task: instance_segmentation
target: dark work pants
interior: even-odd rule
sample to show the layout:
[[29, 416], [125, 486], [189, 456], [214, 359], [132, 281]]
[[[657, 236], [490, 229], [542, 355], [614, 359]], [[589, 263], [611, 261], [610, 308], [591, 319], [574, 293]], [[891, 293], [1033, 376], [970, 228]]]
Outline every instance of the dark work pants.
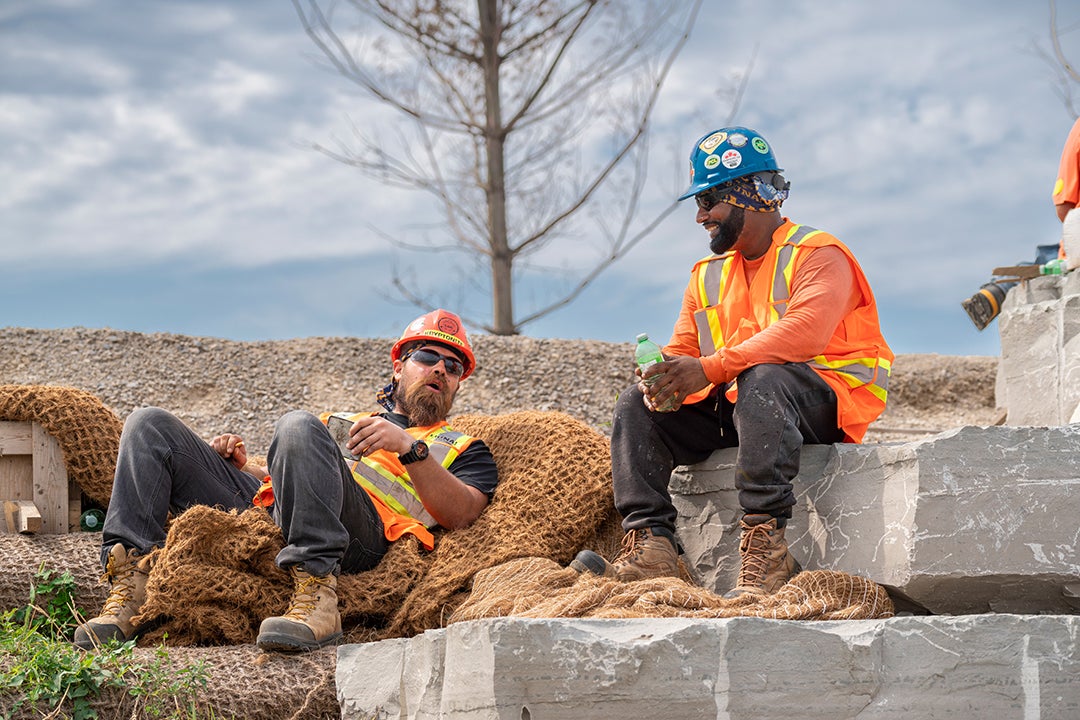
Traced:
[[[276, 557], [279, 567], [298, 566], [315, 576], [338, 572], [358, 572], [375, 566], [389, 548], [381, 521], [369, 497], [355, 481], [324, 425], [313, 414], [297, 411], [286, 414], [278, 421], [268, 455], [275, 498], [272, 515], [284, 534], [285, 546]], [[127, 418], [121, 437], [112, 493], [103, 528], [102, 566], [112, 546], [118, 542], [142, 554], [165, 544], [165, 524], [170, 511], [175, 515], [196, 504], [243, 511], [253, 506], [251, 501], [261, 482], [224, 459], [174, 415], [157, 407], [137, 410]]]
[[837, 406], [835, 392], [805, 363], [759, 364], [738, 375], [738, 401], [732, 405], [720, 392], [702, 402], [684, 406], [672, 413], [649, 412], [635, 384], [618, 397], [614, 414], [611, 447], [615, 503], [626, 531], [648, 527], [659, 527], [674, 533], [676, 514], [667, 486], [674, 466], [701, 462], [717, 449], [737, 446], [736, 484], [743, 513], [772, 515], [784, 525], [795, 502], [791, 481], [798, 473], [802, 444], [829, 444], [843, 441], [843, 433], [837, 426]]

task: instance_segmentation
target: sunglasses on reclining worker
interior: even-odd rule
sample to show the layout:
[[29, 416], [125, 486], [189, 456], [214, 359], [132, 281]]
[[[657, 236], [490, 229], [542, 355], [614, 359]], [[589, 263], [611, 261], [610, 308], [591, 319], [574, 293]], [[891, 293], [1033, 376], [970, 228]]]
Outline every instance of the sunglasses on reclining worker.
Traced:
[[426, 348], [420, 348], [406, 353], [401, 361], [412, 359], [427, 367], [435, 367], [441, 360], [444, 364], [445, 370], [448, 375], [455, 377], [460, 377], [463, 373], [465, 368], [463, 362], [455, 356], [447, 356]]

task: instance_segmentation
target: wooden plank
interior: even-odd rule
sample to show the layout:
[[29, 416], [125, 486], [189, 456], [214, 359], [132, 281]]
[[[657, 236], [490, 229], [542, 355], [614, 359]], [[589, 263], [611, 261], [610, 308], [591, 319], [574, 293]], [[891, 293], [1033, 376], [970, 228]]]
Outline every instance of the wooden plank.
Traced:
[[0, 498], [14, 500], [24, 499], [33, 500], [32, 469], [32, 455], [7, 455], [0, 458]]
[[80, 519], [82, 511], [82, 505], [83, 495], [80, 487], [73, 480], [69, 480], [68, 487], [68, 514], [67, 519], [69, 532], [81, 532]]
[[34, 498], [42, 513], [44, 533], [65, 534], [69, 532], [68, 509], [68, 479], [61, 449], [57, 440], [53, 437], [38, 423], [34, 421], [32, 431], [33, 455], [33, 482]]
[[24, 500], [33, 501], [32, 436], [32, 422], [0, 421], [0, 498], [13, 501]]
[[31, 455], [33, 451], [32, 440], [32, 423], [19, 421], [0, 421], [0, 456], [7, 455]]
[[41, 525], [40, 532], [56, 534], [67, 533], [78, 529], [78, 519], [81, 509], [81, 491], [67, 476], [63, 455], [57, 440], [37, 422], [0, 421], [0, 498], [14, 502], [27, 501], [33, 505], [35, 516]]
[[43, 525], [42, 517], [38, 509], [33, 502], [26, 500], [5, 500], [3, 503], [5, 519], [9, 533], [33, 534], [41, 532]]

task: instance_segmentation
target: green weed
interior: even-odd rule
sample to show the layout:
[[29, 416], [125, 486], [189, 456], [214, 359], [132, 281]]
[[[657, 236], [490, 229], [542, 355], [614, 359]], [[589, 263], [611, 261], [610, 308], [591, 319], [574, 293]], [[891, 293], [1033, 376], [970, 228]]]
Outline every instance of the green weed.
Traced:
[[45, 716], [78, 720], [94, 720], [99, 716], [91, 703], [107, 688], [121, 688], [134, 702], [133, 716], [160, 718], [201, 718], [196, 701], [198, 692], [207, 686], [206, 672], [201, 663], [180, 668], [173, 667], [163, 646], [156, 649], [151, 660], [135, 657], [135, 642], [107, 644], [93, 652], [83, 651], [71, 644], [70, 639], [77, 624], [74, 580], [68, 571], [61, 574], [40, 567], [35, 576], [28, 606], [0, 613], [0, 717], [7, 720], [27, 711]]

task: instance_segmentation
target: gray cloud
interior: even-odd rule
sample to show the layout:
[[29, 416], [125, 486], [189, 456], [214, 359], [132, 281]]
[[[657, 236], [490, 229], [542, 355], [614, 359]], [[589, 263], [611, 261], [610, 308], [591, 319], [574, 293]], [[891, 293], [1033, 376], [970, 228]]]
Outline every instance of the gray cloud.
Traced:
[[[388, 295], [390, 268], [446, 274], [447, 258], [391, 249], [376, 230], [398, 237], [437, 236], [440, 220], [424, 197], [379, 185], [312, 150], [311, 143], [348, 142], [354, 123], [367, 129], [391, 119], [321, 63], [288, 3], [199, 2], [133, 3], [116, 0], [6, 2], [0, 10], [0, 216], [6, 264], [26, 277], [26, 284], [0, 291], [0, 324], [54, 326], [73, 324], [249, 338], [395, 331], [417, 312], [379, 299], [367, 304], [368, 324], [326, 308], [327, 288], [362, 295]], [[684, 184], [690, 142], [725, 121], [729, 108], [722, 88], [759, 52], [737, 122], [758, 128], [770, 139], [794, 186], [786, 210], [794, 219], [831, 231], [855, 249], [875, 288], [890, 339], [900, 352], [996, 353], [996, 329], [977, 334], [958, 305], [999, 265], [1034, 258], [1034, 245], [1056, 241], [1059, 228], [1049, 198], [1060, 149], [1072, 120], [1054, 91], [1052, 70], [1029, 49], [1033, 41], [1046, 41], [1047, 9], [1038, 3], [983, 2], [882, 4], [851, 1], [706, 4], [692, 39], [669, 80], [656, 118], [650, 208], [658, 209]], [[572, 306], [526, 329], [537, 335], [629, 340], [640, 330], [662, 338], [673, 323], [690, 264], [707, 252], [707, 240], [685, 205]], [[251, 317], [225, 319], [189, 297], [213, 298], [216, 304], [244, 307], [258, 273], [274, 278], [273, 300]], [[485, 312], [484, 294], [468, 279], [447, 288], [441, 296]], [[589, 252], [592, 242], [539, 254], [537, 264], [556, 268]], [[541, 301], [551, 274], [522, 279], [522, 299]], [[51, 301], [31, 311], [17, 299], [37, 287], [51, 287]], [[145, 280], [154, 276], [171, 278], [168, 289]], [[1064, 38], [1080, 56], [1076, 33]], [[245, 290], [229, 291], [229, 277]]]

